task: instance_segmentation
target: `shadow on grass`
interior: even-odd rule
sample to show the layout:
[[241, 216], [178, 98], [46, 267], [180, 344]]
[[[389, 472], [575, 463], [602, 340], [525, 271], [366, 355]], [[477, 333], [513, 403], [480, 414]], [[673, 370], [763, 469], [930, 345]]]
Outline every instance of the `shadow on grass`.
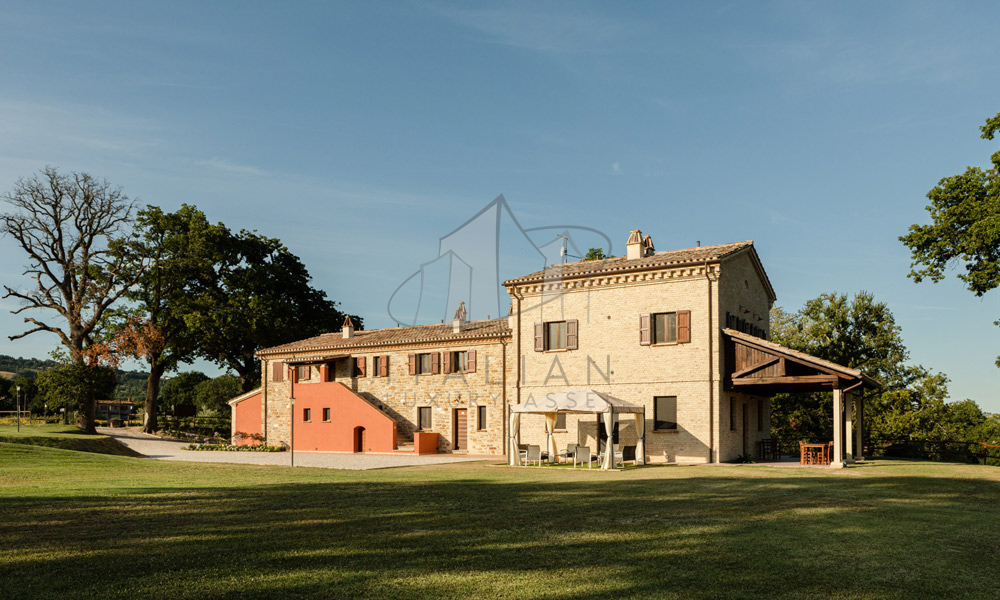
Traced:
[[169, 488], [49, 499], [0, 498], [2, 563], [6, 574], [0, 581], [0, 597], [331, 597], [456, 598], [483, 597], [612, 598], [635, 597], [731, 598], [754, 597], [995, 597], [1000, 533], [1000, 482], [972, 479], [902, 476], [831, 477], [806, 475], [753, 478], [692, 475], [677, 479], [566, 481], [456, 470], [453, 479], [300, 483], [202, 489]]

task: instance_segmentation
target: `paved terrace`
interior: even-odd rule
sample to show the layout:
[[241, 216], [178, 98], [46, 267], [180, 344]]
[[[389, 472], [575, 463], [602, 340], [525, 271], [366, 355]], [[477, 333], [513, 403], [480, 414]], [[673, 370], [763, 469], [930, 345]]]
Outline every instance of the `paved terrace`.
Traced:
[[[112, 437], [128, 447], [150, 459], [195, 462], [206, 462], [290, 466], [291, 452], [274, 452], [192, 451], [182, 449], [190, 442], [169, 440], [145, 433], [116, 428], [98, 428], [98, 433]], [[304, 452], [298, 451], [295, 455], [295, 466], [356, 470], [362, 470], [490, 460], [502, 460], [502, 457], [489, 457], [447, 454], [435, 455], [417, 455], [404, 453], [384, 454], [352, 454]]]

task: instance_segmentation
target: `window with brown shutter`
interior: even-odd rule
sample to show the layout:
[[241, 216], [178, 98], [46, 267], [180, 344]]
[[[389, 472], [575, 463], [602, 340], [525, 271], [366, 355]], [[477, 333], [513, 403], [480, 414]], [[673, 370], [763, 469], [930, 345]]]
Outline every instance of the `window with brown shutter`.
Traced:
[[534, 328], [534, 351], [540, 352], [545, 350], [544, 337], [544, 323], [535, 323]]
[[[678, 312], [658, 313], [647, 315], [640, 315], [640, 345], [651, 345], [686, 343], [690, 343], [690, 311], [676, 311]], [[648, 330], [644, 327], [647, 322], [649, 326]]]
[[432, 374], [440, 374], [440, 353], [435, 352], [430, 354], [431, 366], [430, 370]]
[[476, 350], [469, 350], [467, 357], [467, 365], [466, 372], [472, 373], [476, 371]]
[[578, 347], [578, 320], [566, 320], [566, 341], [565, 348], [568, 350], [576, 350]]
[[409, 374], [414, 376], [417, 372], [416, 367], [416, 354], [411, 353], [408, 355], [409, 367]]
[[272, 380], [275, 382], [284, 382], [284, 362], [272, 362]]
[[355, 366], [355, 376], [361, 378], [366, 377], [366, 357], [356, 357]]
[[445, 374], [450, 374], [452, 371], [453, 360], [456, 353], [450, 352], [443, 352], [442, 355], [442, 372]]
[[297, 367], [297, 381], [308, 381], [311, 377], [311, 369], [309, 365], [305, 365]]
[[677, 311], [677, 343], [688, 343], [691, 341], [690, 328], [690, 311]]
[[387, 355], [379, 357], [379, 376], [388, 376], [388, 368], [389, 358]]

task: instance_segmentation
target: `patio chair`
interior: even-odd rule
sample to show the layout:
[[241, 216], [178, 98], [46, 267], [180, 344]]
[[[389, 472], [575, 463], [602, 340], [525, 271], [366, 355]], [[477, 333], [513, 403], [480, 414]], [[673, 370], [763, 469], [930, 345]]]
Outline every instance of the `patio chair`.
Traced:
[[807, 452], [805, 446], [806, 442], [804, 440], [800, 440], [799, 444], [800, 452], [800, 464], [809, 464], [810, 455]]
[[520, 457], [522, 463], [526, 463], [527, 459], [528, 445], [524, 444], [518, 444], [518, 450]]
[[573, 455], [574, 467], [575, 469], [578, 459], [581, 465], [586, 461], [589, 470], [592, 465], [592, 456], [590, 448], [586, 446], [581, 446], [577, 445]]
[[539, 467], [541, 466], [542, 458], [542, 454], [539, 445], [528, 445], [527, 448], [526, 461], [525, 459], [526, 464], [530, 464], [533, 461], [537, 461]]
[[[615, 444], [614, 460], [615, 464], [623, 464], [627, 461], [631, 461], [634, 465], [636, 462], [636, 446], [621, 446]], [[617, 450], [620, 447], [621, 451]]]
[[566, 450], [558, 454], [559, 458], [568, 460], [570, 458], [574, 457], [578, 444], [568, 444]]

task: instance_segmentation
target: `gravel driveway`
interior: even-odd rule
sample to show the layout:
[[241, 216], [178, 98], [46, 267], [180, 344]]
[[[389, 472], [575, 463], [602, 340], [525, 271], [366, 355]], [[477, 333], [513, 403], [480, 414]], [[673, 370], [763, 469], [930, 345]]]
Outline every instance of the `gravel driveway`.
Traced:
[[[197, 462], [208, 462], [290, 466], [291, 452], [266, 453], [262, 452], [198, 451], [183, 450], [188, 442], [165, 440], [156, 436], [135, 431], [98, 427], [98, 433], [112, 437], [133, 450], [151, 459]], [[374, 454], [339, 454], [295, 452], [295, 466], [358, 470], [429, 465], [487, 460], [482, 457], [469, 457], [452, 455]]]

